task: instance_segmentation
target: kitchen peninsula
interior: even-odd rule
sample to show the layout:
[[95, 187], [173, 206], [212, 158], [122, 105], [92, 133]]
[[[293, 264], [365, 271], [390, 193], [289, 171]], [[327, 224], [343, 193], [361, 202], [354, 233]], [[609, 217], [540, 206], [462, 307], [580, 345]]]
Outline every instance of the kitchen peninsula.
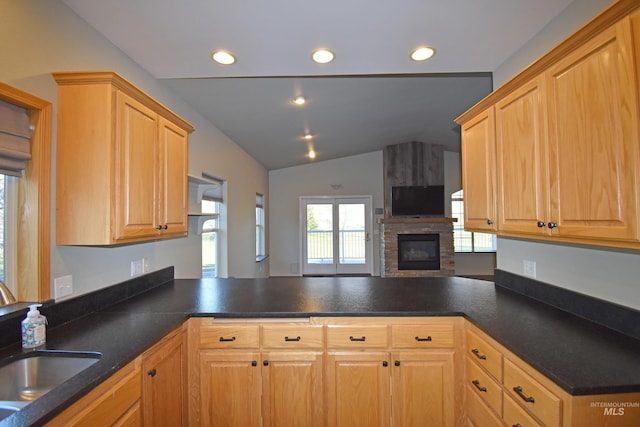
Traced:
[[[103, 354], [98, 362], [13, 415], [1, 421], [0, 426], [40, 425], [52, 420], [72, 404], [186, 322], [205, 322], [207, 328], [217, 323], [236, 325], [261, 319], [256, 325], [275, 324], [285, 318], [289, 323], [304, 322], [320, 331], [318, 339], [331, 341], [330, 327], [364, 324], [392, 337], [373, 349], [379, 353], [387, 351], [396, 354], [395, 346], [403, 336], [414, 338], [403, 325], [416, 323], [439, 324], [429, 336], [416, 333], [416, 340], [435, 341], [448, 334], [448, 323], [454, 324], [453, 341], [439, 347], [450, 347], [456, 363], [465, 360], [472, 365], [465, 371], [460, 365], [455, 367], [456, 390], [468, 390], [461, 384], [475, 368], [469, 340], [480, 337], [502, 352], [505, 362], [505, 420], [510, 397], [506, 397], [507, 368], [514, 360], [518, 373], [523, 366], [531, 367], [552, 386], [573, 399], [584, 399], [596, 394], [598, 403], [606, 396], [632, 396], [637, 405], [640, 388], [640, 341], [633, 330], [618, 332], [521, 294], [524, 288], [519, 278], [497, 271], [496, 283], [464, 278], [389, 278], [367, 277], [235, 279], [173, 279], [173, 268], [167, 268], [97, 292], [42, 308], [42, 312], [49, 317], [47, 348], [97, 351]], [[1, 358], [20, 351], [17, 325], [12, 344], [3, 343]], [[638, 312], [613, 306], [623, 318], [631, 324], [638, 324]], [[12, 324], [19, 324], [21, 314], [0, 317], [0, 327], [6, 332]], [[343, 347], [320, 344], [316, 353], [338, 354]], [[632, 401], [621, 421], [637, 418], [639, 410]], [[567, 413], [574, 409], [565, 401], [557, 425], [566, 425]], [[466, 391], [468, 411], [477, 409], [474, 395]], [[253, 352], [261, 350], [267, 338], [263, 329]], [[243, 337], [238, 334], [218, 340], [238, 341]], [[193, 338], [189, 337], [189, 357], [193, 358]], [[351, 333], [350, 341], [358, 341], [366, 337]], [[465, 414], [454, 414], [459, 425]], [[597, 301], [591, 301], [591, 307], [598, 308]], [[541, 284], [535, 297], [540, 299]], [[603, 408], [591, 409], [601, 414]], [[188, 335], [194, 331], [189, 323]], [[390, 327], [378, 328], [381, 323]], [[199, 343], [207, 341], [200, 336]], [[286, 337], [295, 341], [298, 337]]]

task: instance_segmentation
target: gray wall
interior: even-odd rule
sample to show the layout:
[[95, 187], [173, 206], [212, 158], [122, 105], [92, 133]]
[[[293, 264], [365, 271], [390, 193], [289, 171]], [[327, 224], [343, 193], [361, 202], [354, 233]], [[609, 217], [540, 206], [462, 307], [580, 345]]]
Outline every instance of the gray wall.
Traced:
[[[640, 254], [636, 251], [622, 251], [537, 242], [522, 240], [498, 238], [497, 268], [522, 275], [524, 260], [535, 261], [538, 280], [640, 310], [640, 286], [638, 280], [640, 273]], [[494, 86], [498, 87], [557, 44], [613, 2], [606, 0], [575, 0], [570, 6], [494, 72]]]
[[[196, 130], [190, 137], [189, 154], [189, 172], [198, 175], [204, 170], [228, 181], [228, 230], [226, 243], [229, 256], [226, 270], [230, 276], [251, 277], [268, 274], [255, 261], [255, 192], [268, 193], [268, 175], [264, 168], [199, 114], [171, 92], [82, 20], [68, 8], [57, 0], [0, 0], [0, 49], [1, 54], [0, 81], [52, 102], [54, 110], [53, 149], [54, 162], [52, 176], [55, 181], [55, 143], [57, 108], [57, 86], [51, 75], [52, 71], [106, 69], [116, 71], [193, 124]], [[194, 233], [185, 238], [113, 248], [55, 247], [55, 230], [52, 229], [51, 278], [73, 275], [74, 296], [125, 280], [130, 277], [130, 261], [148, 257], [152, 271], [174, 265], [177, 278], [200, 277], [201, 251], [200, 236]], [[55, 229], [55, 185], [52, 187], [51, 225]]]

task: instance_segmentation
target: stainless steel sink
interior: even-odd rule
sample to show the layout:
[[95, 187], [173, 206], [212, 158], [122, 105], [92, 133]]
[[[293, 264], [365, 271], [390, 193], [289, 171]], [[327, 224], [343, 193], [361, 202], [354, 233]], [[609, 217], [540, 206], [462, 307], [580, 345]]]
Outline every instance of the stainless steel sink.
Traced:
[[86, 352], [47, 350], [35, 350], [35, 351], [19, 354], [0, 361], [0, 420], [10, 415], [43, 395], [55, 387], [97, 362], [102, 354], [95, 352]]

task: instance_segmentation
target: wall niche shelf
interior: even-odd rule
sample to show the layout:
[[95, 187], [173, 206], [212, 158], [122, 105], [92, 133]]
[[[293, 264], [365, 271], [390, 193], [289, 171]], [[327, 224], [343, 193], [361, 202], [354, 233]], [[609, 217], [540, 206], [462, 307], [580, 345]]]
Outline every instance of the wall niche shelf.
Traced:
[[210, 213], [202, 212], [202, 201], [204, 196], [208, 194], [213, 197], [221, 198], [221, 188], [222, 182], [190, 174], [188, 174], [189, 196], [188, 217], [197, 219], [197, 233], [201, 234], [205, 222], [210, 219], [218, 217], [219, 213]]

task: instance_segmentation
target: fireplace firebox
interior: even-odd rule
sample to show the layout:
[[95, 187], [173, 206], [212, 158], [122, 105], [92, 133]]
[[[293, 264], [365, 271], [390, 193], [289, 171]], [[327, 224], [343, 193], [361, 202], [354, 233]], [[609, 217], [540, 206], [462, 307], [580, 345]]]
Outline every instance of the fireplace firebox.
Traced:
[[439, 234], [397, 234], [398, 242], [397, 243], [398, 253], [398, 270], [440, 270], [440, 238]]

